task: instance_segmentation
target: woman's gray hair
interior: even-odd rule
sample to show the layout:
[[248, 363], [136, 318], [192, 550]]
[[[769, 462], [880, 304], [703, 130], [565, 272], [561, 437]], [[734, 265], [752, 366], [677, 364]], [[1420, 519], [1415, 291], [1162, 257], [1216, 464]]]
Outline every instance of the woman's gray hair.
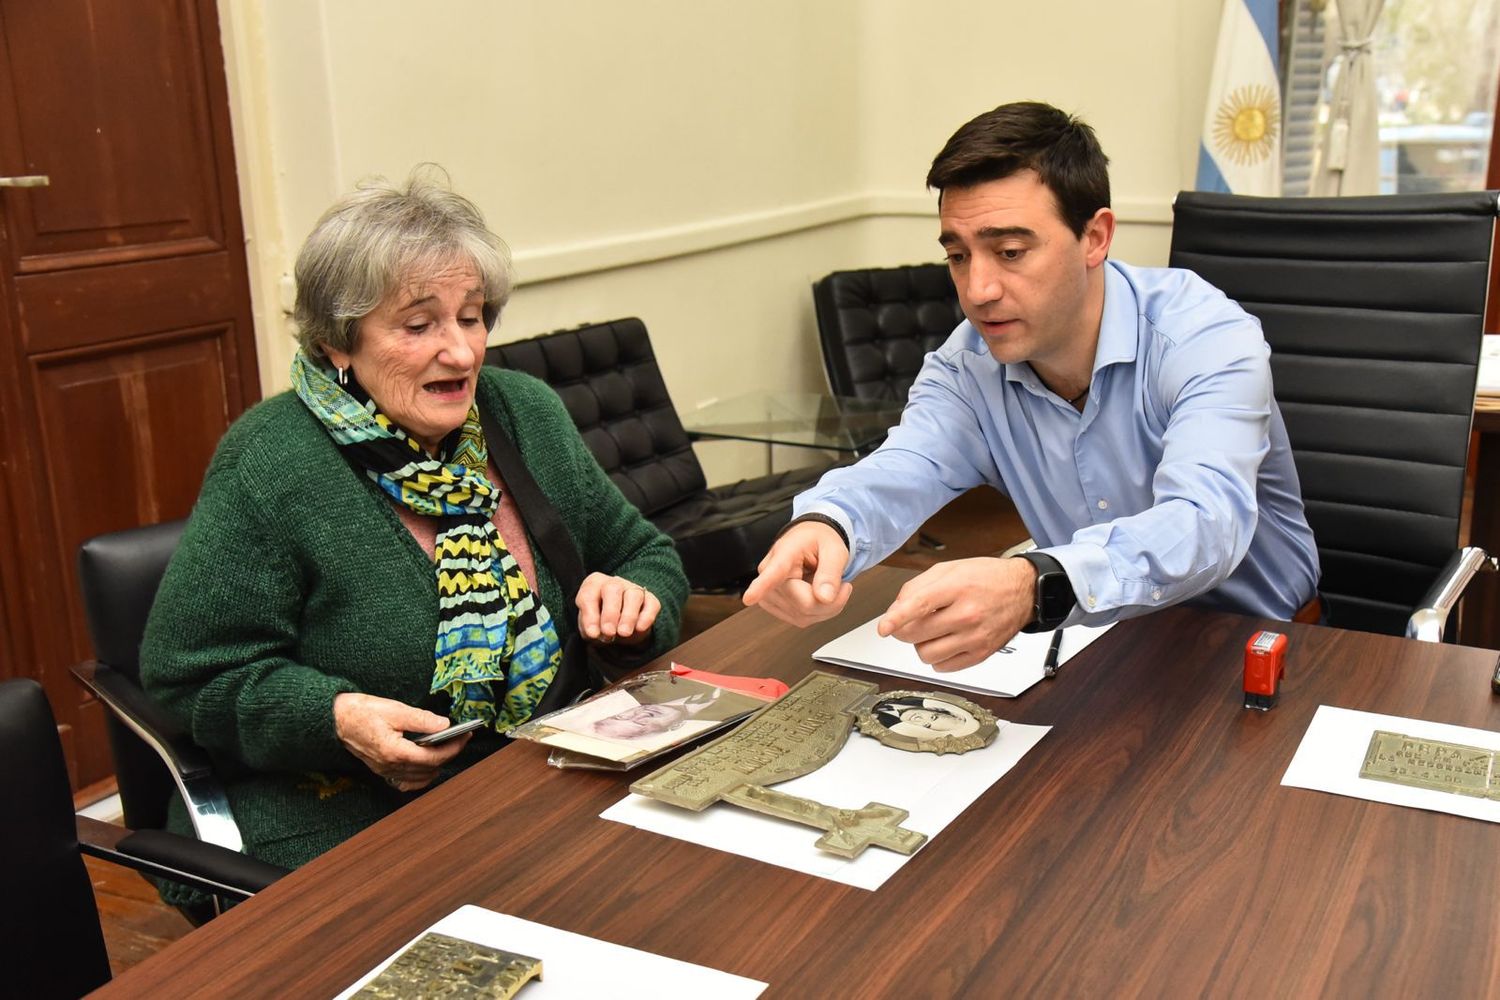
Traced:
[[301, 248], [295, 265], [296, 299], [293, 317], [299, 342], [309, 358], [322, 362], [328, 349], [352, 352], [359, 321], [405, 284], [449, 265], [456, 258], [471, 261], [479, 275], [484, 295], [483, 319], [491, 330], [510, 293], [513, 280], [508, 249], [498, 236], [489, 231], [477, 206], [450, 190], [446, 173], [434, 164], [423, 164], [414, 169], [403, 188], [381, 178], [368, 179], [326, 211]]

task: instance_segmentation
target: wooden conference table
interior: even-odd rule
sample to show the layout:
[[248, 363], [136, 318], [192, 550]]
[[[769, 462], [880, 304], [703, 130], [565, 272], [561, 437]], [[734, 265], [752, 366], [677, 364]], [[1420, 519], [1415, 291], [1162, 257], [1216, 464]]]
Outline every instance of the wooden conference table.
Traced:
[[[1028, 756], [874, 893], [604, 821], [597, 815], [623, 795], [630, 777], [550, 769], [543, 748], [519, 744], [480, 764], [133, 969], [102, 991], [104, 996], [332, 997], [452, 909], [469, 902], [579, 933], [767, 981], [767, 997], [864, 997], [1196, 995], [1495, 995], [1500, 992], [1500, 831], [1483, 822], [1280, 786], [1279, 781], [1318, 704], [1328, 704], [1478, 727], [1500, 728], [1500, 705], [1489, 692], [1498, 653], [1299, 625], [1278, 625], [1289, 634], [1288, 676], [1279, 707], [1265, 714], [1240, 708], [1242, 648], [1259, 620], [1173, 608], [1117, 627], [1016, 701], [979, 699], [1006, 719], [1055, 727]], [[756, 610], [742, 613], [677, 649], [675, 659], [708, 669], [799, 678], [811, 668], [810, 650], [880, 611], [908, 572], [879, 567], [862, 578], [842, 619], [799, 633]]]

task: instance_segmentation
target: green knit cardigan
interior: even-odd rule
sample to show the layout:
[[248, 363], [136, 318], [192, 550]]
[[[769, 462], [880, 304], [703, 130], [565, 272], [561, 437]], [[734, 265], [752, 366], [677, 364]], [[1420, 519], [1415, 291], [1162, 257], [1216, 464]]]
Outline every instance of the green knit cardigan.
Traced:
[[[210, 464], [199, 499], [154, 603], [141, 651], [143, 686], [212, 756], [249, 854], [291, 868], [304, 863], [400, 806], [404, 800], [345, 749], [335, 735], [331, 702], [342, 692], [361, 692], [446, 711], [429, 696], [438, 613], [434, 565], [372, 481], [346, 463], [324, 428], [289, 391], [257, 404], [230, 427]], [[546, 384], [522, 373], [486, 367], [479, 380], [478, 404], [511, 434], [529, 470], [568, 528], [586, 569], [629, 578], [657, 595], [663, 607], [639, 663], [675, 645], [687, 583], [673, 544], [631, 505], [594, 460], [559, 399]], [[540, 594], [566, 643], [571, 631], [567, 610], [575, 595], [563, 593], [532, 538]], [[503, 745], [498, 737], [474, 739], [449, 767], [449, 775]], [[174, 801], [170, 826], [187, 831], [186, 809]]]

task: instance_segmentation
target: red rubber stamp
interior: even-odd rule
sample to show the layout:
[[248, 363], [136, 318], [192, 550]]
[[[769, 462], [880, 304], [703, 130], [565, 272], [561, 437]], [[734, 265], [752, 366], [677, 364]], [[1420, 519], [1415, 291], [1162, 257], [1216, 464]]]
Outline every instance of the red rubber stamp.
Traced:
[[1285, 634], [1263, 630], [1253, 635], [1247, 643], [1244, 656], [1244, 707], [1265, 711], [1273, 707], [1277, 702], [1280, 681], [1285, 677], [1284, 655], [1288, 642]]

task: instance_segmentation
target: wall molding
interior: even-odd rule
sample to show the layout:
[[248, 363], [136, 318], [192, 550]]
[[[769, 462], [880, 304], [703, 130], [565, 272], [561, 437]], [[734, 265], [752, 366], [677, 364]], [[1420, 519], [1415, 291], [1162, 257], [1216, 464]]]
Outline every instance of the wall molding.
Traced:
[[[620, 236], [515, 251], [514, 261], [519, 287], [712, 251], [828, 226], [875, 218], [936, 217], [936, 202], [929, 193], [867, 192], [749, 213], [719, 217]], [[1143, 198], [1117, 200], [1114, 207], [1120, 223], [1129, 225], [1171, 225], [1171, 199]]]

